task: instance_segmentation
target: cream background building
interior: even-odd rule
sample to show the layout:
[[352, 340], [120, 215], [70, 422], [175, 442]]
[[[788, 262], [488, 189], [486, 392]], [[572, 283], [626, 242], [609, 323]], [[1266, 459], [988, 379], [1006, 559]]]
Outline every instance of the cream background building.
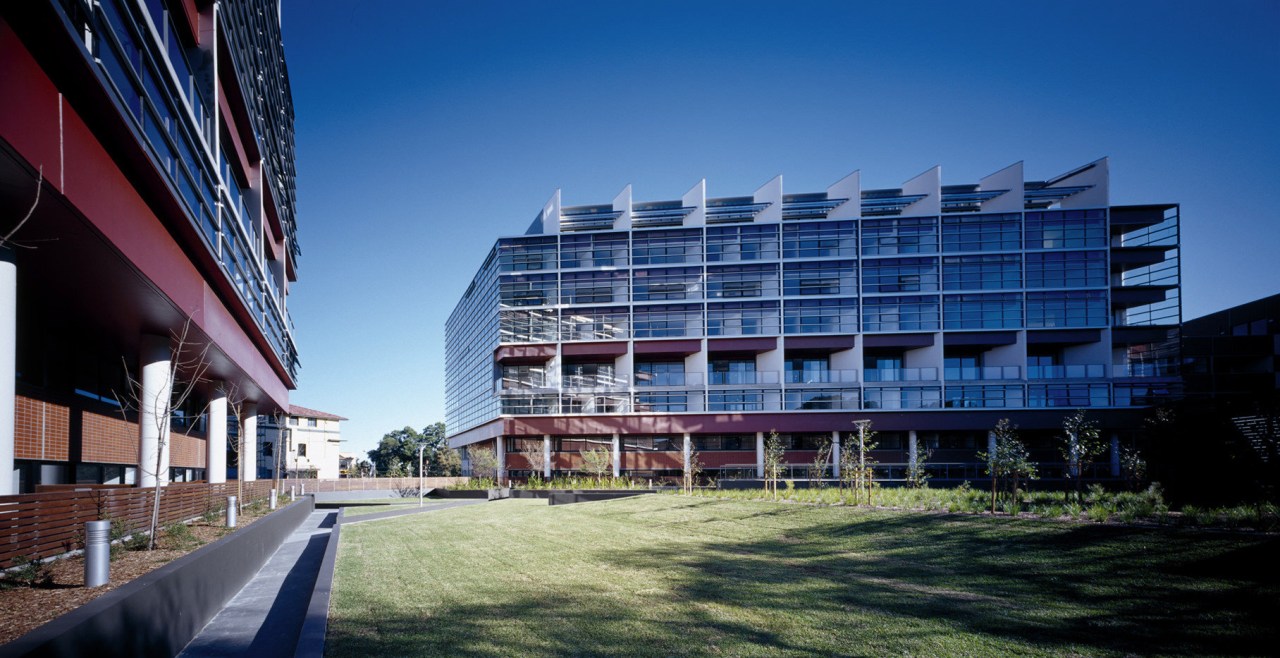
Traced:
[[338, 478], [340, 474], [340, 422], [348, 419], [337, 415], [290, 404], [289, 415], [282, 418], [263, 417], [259, 418], [258, 443], [258, 459], [259, 473], [272, 478], [278, 462], [285, 477], [301, 477]]

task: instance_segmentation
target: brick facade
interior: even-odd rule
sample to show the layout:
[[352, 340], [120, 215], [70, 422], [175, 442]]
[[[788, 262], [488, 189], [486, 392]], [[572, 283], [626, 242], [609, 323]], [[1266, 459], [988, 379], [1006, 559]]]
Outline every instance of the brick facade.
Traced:
[[170, 465], [175, 467], [206, 468], [206, 440], [201, 438], [177, 433], [171, 433], [170, 460]]
[[83, 462], [130, 464], [137, 464], [139, 452], [139, 429], [136, 423], [117, 418], [87, 411], [82, 411], [83, 422], [82, 441]]

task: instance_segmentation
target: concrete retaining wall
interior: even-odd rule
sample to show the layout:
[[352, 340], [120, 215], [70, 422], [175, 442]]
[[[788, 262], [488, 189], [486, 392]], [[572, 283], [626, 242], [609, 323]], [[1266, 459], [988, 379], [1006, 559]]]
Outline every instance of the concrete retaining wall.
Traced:
[[176, 655], [235, 594], [245, 585], [282, 543], [314, 510], [314, 501], [306, 497], [250, 525], [112, 591], [0, 647], [0, 658], [15, 656], [153, 656], [166, 658]]

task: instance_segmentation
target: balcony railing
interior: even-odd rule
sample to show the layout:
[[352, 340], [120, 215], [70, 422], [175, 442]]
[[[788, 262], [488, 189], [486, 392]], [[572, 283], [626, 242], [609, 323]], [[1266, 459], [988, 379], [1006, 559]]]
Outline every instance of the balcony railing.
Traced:
[[694, 387], [701, 386], [703, 381], [702, 373], [694, 372], [665, 372], [655, 373], [637, 372], [634, 376], [634, 382], [636, 387]]
[[1120, 378], [1177, 377], [1180, 371], [1177, 363], [1168, 363], [1157, 362], [1153, 363], [1135, 363], [1115, 365], [1113, 369], [1113, 377]]
[[607, 388], [625, 388], [628, 384], [628, 378], [624, 375], [606, 375], [602, 374], [590, 375], [575, 375], [563, 375], [561, 382], [562, 387], [566, 389], [577, 388], [588, 388], [592, 389]]
[[779, 381], [779, 371], [752, 371], [748, 372], [708, 372], [709, 384], [713, 386], [730, 385], [736, 386], [747, 385], [777, 385]]
[[944, 368], [944, 379], [950, 381], [987, 380], [1015, 380], [1020, 378], [1022, 369], [1018, 366], [984, 366], [980, 367], [952, 367]]
[[1107, 370], [1105, 364], [1079, 364], [1069, 365], [1027, 366], [1027, 376], [1028, 380], [1063, 379], [1104, 378]]
[[858, 370], [786, 370], [786, 383], [790, 385], [821, 384], [852, 384], [858, 382]]
[[938, 369], [931, 367], [921, 368], [881, 369], [867, 368], [864, 372], [865, 382], [900, 382], [923, 381], [938, 381]]

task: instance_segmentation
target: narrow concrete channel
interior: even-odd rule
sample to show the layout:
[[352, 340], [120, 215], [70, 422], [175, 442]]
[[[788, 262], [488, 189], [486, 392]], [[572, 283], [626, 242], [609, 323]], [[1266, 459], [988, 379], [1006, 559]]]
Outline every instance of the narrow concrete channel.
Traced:
[[253, 578], [192, 640], [178, 656], [193, 658], [223, 656], [286, 657], [293, 656], [314, 586], [336, 516], [337, 510], [316, 510], [285, 541]]

